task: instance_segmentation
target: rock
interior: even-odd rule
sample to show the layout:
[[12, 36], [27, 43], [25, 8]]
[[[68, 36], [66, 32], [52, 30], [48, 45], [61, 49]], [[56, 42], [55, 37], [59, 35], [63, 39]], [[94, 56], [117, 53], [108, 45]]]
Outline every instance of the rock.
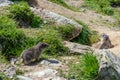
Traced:
[[35, 8], [31, 7], [31, 11], [38, 15], [39, 16], [45, 19], [51, 20], [58, 24], [65, 25], [66, 24], [70, 24], [74, 26], [75, 27], [73, 33], [72, 31], [72, 36], [67, 40], [71, 40], [79, 35], [82, 30], [82, 25], [79, 24], [75, 21], [67, 18], [63, 16], [58, 14], [42, 8], [37, 9], [39, 8]]
[[108, 50], [98, 50], [94, 52], [96, 53], [95, 54], [98, 60], [99, 64], [99, 76], [100, 80], [120, 80], [120, 58], [118, 57]]
[[43, 60], [42, 59], [41, 64], [47, 65], [53, 64], [57, 64], [61, 63], [57, 60], [55, 59], [52, 59], [48, 60]]
[[66, 80], [68, 79], [61, 78], [57, 76], [53, 78], [51, 77], [45, 78], [42, 80]]
[[16, 68], [14, 66], [10, 65], [9, 65], [4, 69], [2, 71], [3, 73], [10, 78], [14, 78], [12, 77], [16, 75]]
[[11, 4], [13, 4], [13, 2], [6, 0], [0, 0], [0, 6], [7, 6]]
[[16, 77], [20, 80], [33, 80], [33, 79], [23, 76], [19, 75]]
[[57, 74], [57, 71], [52, 69], [47, 69], [39, 71], [29, 73], [29, 74], [26, 75], [28, 76], [38, 77], [49, 76], [53, 76]]
[[67, 80], [58, 76], [57, 75], [58, 72], [56, 70], [48, 68], [38, 71], [34, 72], [31, 72], [24, 75], [31, 78], [34, 80]]
[[86, 52], [93, 51], [92, 47], [84, 45], [79, 44], [77, 43], [66, 41], [63, 42], [63, 43], [65, 47], [68, 47], [70, 51], [70, 53], [73, 53], [76, 54], [74, 53], [79, 54], [84, 54]]

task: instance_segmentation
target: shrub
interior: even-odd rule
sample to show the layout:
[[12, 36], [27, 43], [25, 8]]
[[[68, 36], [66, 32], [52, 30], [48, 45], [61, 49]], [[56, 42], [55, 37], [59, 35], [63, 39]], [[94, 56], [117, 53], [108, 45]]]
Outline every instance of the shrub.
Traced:
[[34, 29], [35, 28], [40, 27], [40, 24], [43, 24], [43, 20], [39, 17], [40, 16], [34, 15], [31, 25]]
[[[18, 21], [19, 21], [19, 25], [22, 26], [26, 26], [37, 27], [41, 26], [39, 25], [42, 24], [42, 19], [31, 12], [29, 5], [25, 2], [19, 2], [21, 3], [11, 5], [10, 8], [10, 12], [11, 12], [14, 19]], [[35, 24], [35, 22], [36, 22], [36, 23]]]
[[55, 25], [51, 24], [53, 25], [47, 25], [43, 27], [46, 29], [53, 29], [57, 31], [58, 31], [58, 32], [62, 37], [64, 40], [67, 40], [71, 38], [72, 36], [73, 38], [73, 34], [76, 28], [77, 27], [73, 27], [75, 26], [69, 24], [63, 25], [59, 25], [53, 24]]
[[92, 8], [98, 11], [99, 12], [101, 12], [108, 15], [113, 15], [114, 14], [114, 10], [113, 9], [110, 5], [111, 4], [110, 1], [106, 0], [85, 0], [85, 3]]
[[38, 35], [37, 40], [38, 41], [45, 42], [49, 44], [49, 46], [44, 53], [50, 55], [57, 55], [55, 56], [59, 55], [63, 55], [67, 53], [68, 51], [68, 49], [67, 48], [63, 46], [62, 42], [62, 38], [59, 33], [55, 30], [50, 29], [44, 30], [46, 29], [44, 29], [40, 30], [37, 34], [38, 34], [37, 37]]
[[0, 45], [2, 45], [2, 54], [5, 55], [6, 58], [10, 59], [12, 57], [19, 56], [22, 50], [26, 47], [30, 46], [30, 44], [29, 44], [30, 41], [33, 45], [32, 38], [31, 41], [29, 40], [29, 43], [28, 41], [29, 38], [26, 37], [23, 31], [19, 30], [15, 27], [17, 27], [16, 21], [15, 23], [14, 20], [10, 19], [9, 18], [4, 16], [5, 17], [0, 17], [0, 24], [1, 22], [0, 27]]
[[90, 39], [90, 37], [92, 33], [91, 31], [86, 24], [82, 23], [84, 22], [76, 21], [79, 23], [83, 26], [82, 32], [81, 32], [79, 36], [72, 40], [72, 41], [82, 44], [90, 45], [91, 44]]
[[91, 44], [94, 43], [98, 42], [100, 40], [100, 36], [97, 31], [92, 31], [92, 35], [90, 37], [90, 42]]
[[113, 15], [114, 11], [113, 11], [112, 7], [104, 7], [106, 8], [102, 8], [102, 12], [103, 12], [108, 15]]
[[17, 23], [12, 19], [9, 18], [5, 16], [0, 16], [0, 30], [6, 29], [4, 30], [15, 29], [17, 27]]
[[87, 53], [82, 56], [79, 63], [75, 64], [76, 63], [72, 63], [72, 66], [70, 66], [70, 69], [68, 73], [67, 78], [79, 80], [98, 80], [98, 72], [99, 66], [98, 62], [96, 58], [93, 54], [94, 53], [89, 52], [91, 53]]
[[25, 37], [24, 33], [22, 31], [15, 29], [10, 29], [6, 30], [0, 30], [0, 42], [2, 45], [2, 53], [4, 53], [6, 57], [10, 57], [8, 58], [18, 55], [16, 52], [18, 50], [22, 48], [24, 46], [22, 44], [24, 43]]
[[10, 80], [4, 73], [0, 72], [0, 80]]
[[80, 33], [78, 37], [77, 37], [70, 41], [76, 42], [81, 44], [90, 45], [93, 43], [94, 43], [98, 41], [99, 41], [99, 36], [97, 32], [93, 31], [90, 30], [88, 26], [84, 23], [80, 21], [76, 20], [79, 24], [83, 26], [82, 32]]
[[[0, 49], [0, 64], [7, 63], [8, 63], [4, 56], [3, 57], [2, 53]], [[1, 80], [1, 79], [0, 78], [0, 80]]]

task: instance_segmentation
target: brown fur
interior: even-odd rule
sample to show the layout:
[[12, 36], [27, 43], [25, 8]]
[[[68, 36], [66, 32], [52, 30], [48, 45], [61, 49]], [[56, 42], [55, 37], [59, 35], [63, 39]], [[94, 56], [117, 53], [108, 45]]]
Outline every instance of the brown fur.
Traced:
[[35, 46], [31, 47], [27, 49], [22, 52], [20, 58], [18, 60], [22, 59], [24, 64], [28, 64], [32, 62], [34, 60], [39, 60], [39, 57], [43, 50], [47, 47], [48, 47], [48, 44], [40, 42]]
[[99, 49], [108, 49], [113, 47], [113, 45], [111, 43], [109, 36], [105, 34], [103, 34], [102, 37], [103, 38], [102, 43]]

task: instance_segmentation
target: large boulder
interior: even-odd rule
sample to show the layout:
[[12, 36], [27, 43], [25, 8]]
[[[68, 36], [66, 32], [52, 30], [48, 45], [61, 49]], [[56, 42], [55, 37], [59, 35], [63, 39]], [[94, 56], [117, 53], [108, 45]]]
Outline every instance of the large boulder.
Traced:
[[102, 50], [99, 50], [95, 51], [96, 58], [98, 59], [99, 65], [99, 79], [102, 80], [120, 80], [120, 58], [118, 57], [108, 50], [104, 50], [106, 49]]
[[70, 40], [76, 37], [81, 33], [82, 29], [82, 25], [79, 24], [75, 21], [67, 18], [63, 16], [56, 13], [50, 11], [43, 8], [35, 8], [31, 7], [31, 11], [38, 15], [39, 16], [45, 19], [54, 21], [55, 23], [61, 25], [70, 24], [74, 26], [75, 27], [72, 33], [73, 33], [70, 39], [67, 40]]
[[93, 51], [93, 48], [89, 46], [76, 43], [67, 41], [64, 41], [63, 43], [65, 47], [68, 47], [70, 51], [70, 53], [75, 54], [84, 54], [85, 52], [89, 52]]
[[84, 54], [86, 52], [90, 51], [94, 51], [94, 55], [95, 55], [99, 63], [99, 73], [98, 71], [99, 79], [102, 80], [120, 80], [120, 58], [118, 57], [110, 51], [106, 49], [101, 50], [95, 49], [91, 48], [93, 47], [83, 45], [76, 43], [66, 41], [65, 40], [64, 45], [70, 49], [70, 53]]

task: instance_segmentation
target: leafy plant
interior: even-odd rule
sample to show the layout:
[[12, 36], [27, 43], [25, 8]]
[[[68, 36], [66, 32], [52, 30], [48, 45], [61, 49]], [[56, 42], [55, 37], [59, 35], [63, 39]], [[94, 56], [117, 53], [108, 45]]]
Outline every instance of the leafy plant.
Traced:
[[0, 80], [17, 80], [19, 79], [15, 76], [12, 78], [10, 78], [7, 76], [2, 72], [0, 72]]
[[49, 46], [44, 53], [50, 55], [57, 55], [55, 56], [59, 55], [63, 55], [67, 53], [68, 53], [68, 49], [67, 48], [63, 46], [62, 42], [62, 38], [59, 33], [55, 30], [50, 29], [44, 30], [46, 29], [43, 29], [39, 31], [37, 37], [38, 35], [37, 40], [38, 41], [45, 42], [49, 44]]
[[86, 52], [88, 53], [84, 54], [81, 58], [80, 56], [80, 60], [79, 63], [75, 64], [75, 63], [70, 64], [73, 66], [70, 66], [70, 70], [68, 72], [67, 78], [69, 79], [84, 80], [98, 80], [98, 72], [99, 66], [98, 62], [96, 58], [93, 54], [94, 53], [89, 52], [91, 53]]
[[91, 31], [86, 24], [82, 23], [84, 22], [76, 21], [83, 26], [82, 32], [79, 34], [80, 35], [71, 41], [77, 42], [81, 44], [91, 45], [89, 44], [91, 44], [90, 39], [90, 37], [92, 33]]
[[21, 3], [11, 5], [9, 9], [11, 10], [9, 11], [13, 14], [11, 14], [14, 19], [18, 21], [20, 26], [28, 26], [35, 27], [39, 27], [42, 23], [43, 22], [41, 18], [32, 13], [29, 6], [27, 2], [19, 2]]
[[100, 36], [97, 31], [92, 31], [92, 35], [90, 36], [90, 40], [91, 44], [94, 43], [98, 42], [100, 40]]
[[17, 23], [12, 19], [9, 18], [5, 16], [0, 16], [0, 30], [4, 30], [2, 29], [6, 30], [11, 29], [15, 29], [17, 27]]
[[[34, 44], [34, 41], [32, 41], [34, 39], [27, 38], [24, 33], [23, 31], [17, 29], [17, 25], [15, 21], [9, 18], [4, 16], [0, 16], [0, 24], [1, 22], [0, 27], [0, 44], [2, 47], [2, 53], [6, 58], [10, 59], [12, 57], [19, 56], [22, 50], [27, 47]], [[32, 44], [29, 43], [31, 42]]]
[[75, 42], [82, 44], [88, 45], [92, 45], [91, 44], [96, 42], [99, 41], [99, 36], [97, 32], [93, 31], [90, 30], [88, 26], [84, 23], [80, 21], [76, 20], [79, 24], [83, 26], [82, 31], [79, 35], [79, 36], [73, 39], [72, 41]]
[[77, 30], [77, 28], [70, 24], [63, 25], [59, 25], [54, 24], [50, 25], [47, 25], [43, 27], [46, 29], [52, 29], [58, 31], [58, 32], [62, 37], [64, 40], [67, 40], [71, 38], [71, 36], [72, 38], [75, 30], [76, 28]]
[[38, 17], [40, 16], [34, 15], [33, 19], [32, 20], [31, 26], [34, 28], [40, 27], [40, 24], [43, 24], [43, 22], [42, 18]]
[[92, 8], [99, 12], [101, 12], [108, 15], [113, 15], [114, 14], [114, 10], [113, 9], [110, 5], [110, 1], [106, 0], [96, 0], [98, 1], [94, 0], [85, 0], [85, 3]]

